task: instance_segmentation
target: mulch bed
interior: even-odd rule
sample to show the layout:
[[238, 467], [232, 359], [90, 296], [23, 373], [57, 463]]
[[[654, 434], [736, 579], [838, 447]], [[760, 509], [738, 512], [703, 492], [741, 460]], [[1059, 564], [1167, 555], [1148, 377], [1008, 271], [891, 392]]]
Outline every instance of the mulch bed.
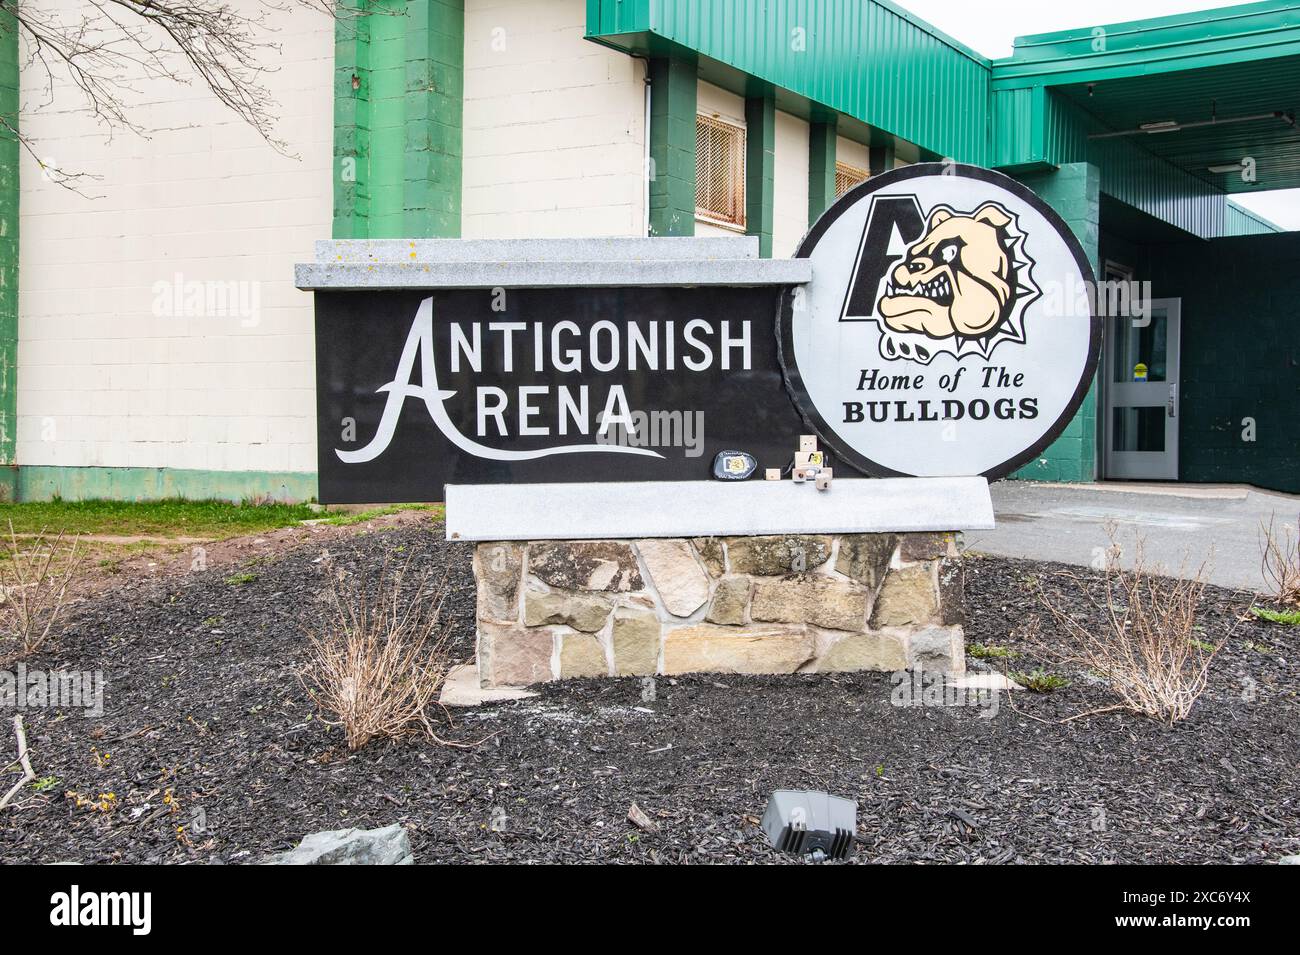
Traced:
[[[323, 611], [321, 547], [311, 542], [248, 567], [242, 584], [226, 568], [166, 577], [124, 579], [109, 593], [77, 606], [56, 649], [28, 661], [29, 668], [103, 670], [108, 682], [103, 717], [31, 709], [24, 714], [35, 772], [46, 780], [44, 793], [29, 789], [0, 816], [0, 862], [252, 863], [316, 830], [406, 824], [418, 862], [780, 862], [757, 825], [771, 789], [824, 789], [859, 801], [858, 862], [1263, 862], [1300, 850], [1297, 756], [1300, 752], [1297, 630], [1240, 620], [1248, 595], [1209, 589], [1202, 616], [1207, 643], [1232, 630], [1206, 693], [1187, 721], [1170, 728], [1144, 718], [1114, 713], [1059, 723], [1059, 719], [1113, 702], [1102, 685], [1076, 672], [1066, 688], [1045, 694], [1022, 693], [992, 716], [977, 706], [907, 707], [892, 706], [889, 674], [657, 678], [652, 699], [638, 679], [582, 680], [547, 686], [537, 698], [460, 711], [445, 736], [476, 745], [462, 750], [419, 738], [347, 752], [339, 730], [322, 725], [294, 674], [306, 656], [301, 621]], [[425, 525], [357, 531], [328, 545], [339, 561], [373, 577], [388, 559], [449, 575], [448, 609], [462, 653], [472, 653], [474, 599], [467, 545], [445, 543]], [[1026, 651], [1013, 668], [1033, 667], [1032, 652], [1009, 633], [1036, 611], [1034, 588], [1064, 586], [1058, 565], [979, 557], [968, 562], [969, 640]], [[114, 793], [115, 809], [77, 806], [66, 793]], [[643, 832], [625, 819], [634, 801], [658, 824], [658, 832]], [[0, 763], [14, 756], [9, 713], [2, 713]]]

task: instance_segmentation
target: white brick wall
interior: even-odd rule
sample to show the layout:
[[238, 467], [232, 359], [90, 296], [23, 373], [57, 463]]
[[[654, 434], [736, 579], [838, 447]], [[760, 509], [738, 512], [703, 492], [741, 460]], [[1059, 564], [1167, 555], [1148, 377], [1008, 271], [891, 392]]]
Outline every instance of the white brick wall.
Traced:
[[644, 67], [640, 61], [583, 39], [586, 14], [584, 0], [467, 0], [465, 7], [465, 44], [462, 233], [467, 238], [606, 236], [644, 235]]
[[[36, 162], [24, 154], [21, 170], [18, 462], [23, 465], [166, 467], [223, 470], [315, 470], [314, 380], [311, 299], [292, 285], [292, 264], [310, 259], [313, 240], [330, 235], [333, 21], [322, 13], [297, 8], [267, 18], [281, 49], [265, 82], [278, 103], [278, 131], [293, 157], [279, 155], [202, 88], [133, 76], [132, 118], [152, 132], [148, 139], [118, 130], [110, 143], [63, 80], [47, 105], [43, 71], [24, 66], [22, 127], [42, 157], [61, 167], [99, 176], [82, 184], [83, 197], [43, 178]], [[179, 273], [182, 282], [240, 283], [250, 308], [223, 315], [197, 314], [158, 314]], [[81, 11], [80, 0], [42, 0], [42, 6]], [[235, 0], [252, 11], [267, 8], [251, 0]]]

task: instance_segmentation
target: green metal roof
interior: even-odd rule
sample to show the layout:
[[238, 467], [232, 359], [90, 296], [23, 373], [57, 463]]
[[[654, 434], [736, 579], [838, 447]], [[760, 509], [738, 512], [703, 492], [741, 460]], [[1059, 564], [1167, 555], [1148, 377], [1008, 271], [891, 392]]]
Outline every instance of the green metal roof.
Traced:
[[657, 55], [689, 53], [714, 62], [701, 67], [706, 74], [720, 64], [759, 81], [918, 145], [930, 155], [987, 165], [990, 61], [886, 0], [713, 0], [587, 0], [587, 37], [630, 53]]
[[[916, 144], [926, 158], [944, 157], [1021, 172], [1086, 161], [1100, 167], [1102, 192], [1197, 236], [1218, 236], [1249, 224], [1228, 211], [1225, 194], [1300, 186], [1300, 133], [1288, 120], [1300, 110], [1300, 0], [1272, 0], [1173, 16], [1019, 37], [1012, 57], [990, 61], [886, 0], [587, 0], [587, 38], [633, 54], [695, 58], [700, 75], [745, 95], [774, 92], [780, 108], [805, 117], [833, 112], [865, 142], [894, 137]], [[1238, 172], [1210, 172], [1246, 160], [1253, 162], [1254, 181]], [[1150, 123], [1175, 124], [1158, 133], [1136, 130]]]
[[1300, 55], [1300, 4], [1292, 0], [1267, 0], [1261, 2], [1151, 19], [1079, 28], [1016, 38], [1012, 57], [993, 61], [994, 88], [1001, 89], [1033, 85], [1058, 85], [1137, 77]]

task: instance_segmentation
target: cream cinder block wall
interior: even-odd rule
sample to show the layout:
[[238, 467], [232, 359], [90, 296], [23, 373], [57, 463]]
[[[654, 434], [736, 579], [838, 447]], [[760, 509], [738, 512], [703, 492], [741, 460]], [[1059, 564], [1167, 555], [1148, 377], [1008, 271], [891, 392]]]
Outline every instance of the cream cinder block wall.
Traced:
[[775, 149], [772, 253], [774, 257], [790, 257], [797, 249], [800, 241], [808, 229], [809, 167], [809, 127], [806, 121], [777, 110], [775, 128]]
[[602, 236], [639, 236], [645, 234], [645, 70], [642, 62], [584, 39], [586, 15], [584, 0], [465, 0], [462, 233], [467, 238]]
[[[132, 120], [150, 131], [148, 138], [118, 130], [109, 142], [64, 77], [58, 77], [49, 103], [44, 72], [23, 59], [21, 125], [45, 163], [85, 174], [78, 194], [42, 176], [40, 165], [24, 154], [21, 170], [17, 457], [20, 465], [86, 466], [312, 472], [316, 466], [312, 298], [293, 287], [293, 263], [310, 259], [313, 240], [331, 235], [331, 201], [333, 20], [305, 7], [280, 12], [250, 0], [237, 0], [250, 14], [267, 8], [280, 52], [266, 52], [276, 69], [263, 80], [277, 102], [277, 132], [292, 155], [280, 155], [196, 82], [189, 86], [133, 75], [127, 96]], [[79, 19], [81, 0], [42, 0], [42, 6]]]
[[836, 140], [836, 161], [863, 170], [870, 170], [870, 152], [867, 146], [839, 135]]

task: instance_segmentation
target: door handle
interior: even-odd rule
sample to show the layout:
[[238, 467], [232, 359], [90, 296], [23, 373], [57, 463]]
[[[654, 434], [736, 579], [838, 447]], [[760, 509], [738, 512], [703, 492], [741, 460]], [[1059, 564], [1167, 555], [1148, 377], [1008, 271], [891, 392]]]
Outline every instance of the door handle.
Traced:
[[1167, 411], [1168, 417], [1172, 418], [1176, 417], [1177, 393], [1177, 384], [1171, 383], [1168, 388]]

